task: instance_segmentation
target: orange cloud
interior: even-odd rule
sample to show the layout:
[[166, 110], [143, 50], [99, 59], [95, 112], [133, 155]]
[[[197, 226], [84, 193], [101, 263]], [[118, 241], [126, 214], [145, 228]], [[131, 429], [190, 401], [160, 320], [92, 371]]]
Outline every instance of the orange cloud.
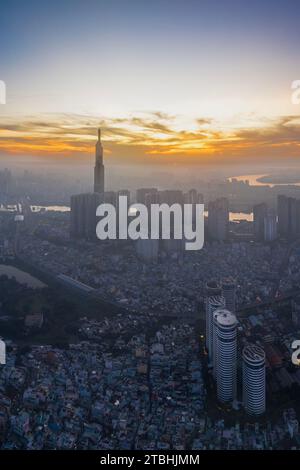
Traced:
[[64, 156], [82, 158], [93, 155], [93, 148], [96, 137], [96, 128], [100, 126], [102, 130], [105, 152], [110, 155], [110, 162], [136, 163], [156, 163], [225, 162], [247, 159], [299, 157], [300, 143], [300, 116], [286, 116], [271, 120], [262, 119], [256, 126], [240, 126], [236, 128], [205, 118], [195, 119], [184, 129], [179, 116], [172, 116], [157, 111], [123, 118], [99, 118], [94, 116], [72, 115], [41, 115], [33, 117], [13, 118], [1, 117], [0, 122], [0, 150], [3, 154], [36, 155], [58, 159]]

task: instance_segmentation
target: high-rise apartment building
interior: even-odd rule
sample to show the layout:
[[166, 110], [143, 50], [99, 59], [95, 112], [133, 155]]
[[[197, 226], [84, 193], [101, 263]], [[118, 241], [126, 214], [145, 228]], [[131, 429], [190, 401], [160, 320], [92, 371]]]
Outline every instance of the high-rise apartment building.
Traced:
[[225, 310], [216, 317], [216, 369], [217, 391], [217, 395], [220, 402], [232, 402], [236, 399], [237, 385], [237, 320], [234, 314], [226, 310]]
[[[255, 205], [253, 209], [253, 217], [254, 237], [256, 241], [265, 242], [269, 242], [274, 241], [277, 237], [277, 216], [273, 209], [269, 209], [265, 203], [260, 203], [262, 204]], [[289, 206], [287, 206], [287, 214], [291, 213], [290, 212]], [[286, 223], [290, 223], [288, 219]]]
[[98, 193], [87, 193], [85, 194], [72, 195], [71, 200], [71, 214], [70, 233], [71, 237], [76, 238], [84, 238], [90, 240], [96, 239], [96, 224], [97, 226], [96, 210], [99, 204], [103, 203], [103, 195]]
[[229, 208], [228, 199], [224, 198], [220, 198], [215, 201], [211, 201], [208, 206], [208, 229], [209, 235], [212, 240], [220, 241], [224, 241], [228, 239], [229, 223]]
[[273, 210], [269, 209], [264, 219], [264, 241], [267, 242], [271, 242], [277, 239], [277, 218], [276, 214]]
[[267, 214], [267, 206], [265, 203], [261, 203], [254, 206], [253, 211], [253, 219], [254, 237], [256, 241], [264, 241], [264, 228], [265, 218]]
[[249, 344], [243, 348], [243, 401], [246, 412], [251, 415], [262, 415], [265, 411], [266, 404], [265, 363], [265, 352], [261, 347], [253, 344]]
[[300, 236], [300, 200], [291, 197], [287, 197], [283, 195], [279, 195], [277, 201], [278, 223], [278, 231], [280, 236], [289, 239], [294, 239]]
[[219, 295], [215, 296], [211, 296], [206, 299], [206, 346], [208, 353], [209, 362], [212, 366], [213, 360], [213, 315], [215, 310], [225, 308], [225, 301], [223, 297]]
[[211, 358], [212, 356], [211, 363], [212, 367], [213, 365], [213, 375], [216, 380], [217, 360], [217, 319], [219, 315], [225, 315], [223, 314], [229, 311], [227, 309], [222, 307], [215, 310], [214, 310], [213, 314], [212, 335], [212, 351]]
[[225, 300], [225, 304], [226, 308], [227, 309], [231, 312], [234, 313], [236, 309], [236, 283], [234, 279], [230, 278], [227, 278], [223, 279], [221, 284], [222, 294]]

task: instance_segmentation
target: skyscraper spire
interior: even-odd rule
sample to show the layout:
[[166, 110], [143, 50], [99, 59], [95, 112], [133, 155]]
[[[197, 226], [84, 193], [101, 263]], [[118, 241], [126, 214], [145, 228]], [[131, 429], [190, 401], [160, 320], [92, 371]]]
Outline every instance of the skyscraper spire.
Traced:
[[94, 179], [94, 192], [97, 193], [104, 193], [104, 175], [103, 154], [103, 148], [101, 142], [101, 130], [102, 129], [98, 128], [98, 140], [96, 144], [95, 158]]

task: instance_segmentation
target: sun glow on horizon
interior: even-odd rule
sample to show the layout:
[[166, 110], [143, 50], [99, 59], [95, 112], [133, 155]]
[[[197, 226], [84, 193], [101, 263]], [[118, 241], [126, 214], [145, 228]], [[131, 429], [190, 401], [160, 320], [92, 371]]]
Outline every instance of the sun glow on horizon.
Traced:
[[249, 153], [287, 151], [292, 157], [297, 154], [300, 144], [300, 116], [287, 116], [279, 118], [260, 118], [255, 113], [245, 116], [243, 120], [234, 115], [231, 119], [219, 120], [207, 117], [190, 118], [182, 115], [171, 115], [157, 111], [156, 112], [138, 113], [116, 118], [98, 117], [94, 115], [41, 114], [34, 117], [0, 117], [0, 151], [5, 154], [42, 155], [50, 157], [67, 156], [85, 157], [93, 155], [95, 140], [95, 129], [101, 125], [105, 152], [112, 160], [127, 161], [131, 158], [133, 162], [146, 163], [158, 158], [169, 156], [173, 158], [174, 162], [185, 159], [186, 163], [190, 161], [205, 161], [215, 156], [231, 157], [238, 159]]

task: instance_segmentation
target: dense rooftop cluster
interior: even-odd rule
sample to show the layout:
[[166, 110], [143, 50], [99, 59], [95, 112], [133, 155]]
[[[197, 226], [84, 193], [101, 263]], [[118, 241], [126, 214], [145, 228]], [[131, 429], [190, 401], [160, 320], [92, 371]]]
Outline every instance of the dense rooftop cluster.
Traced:
[[65, 214], [57, 218], [43, 215], [40, 218], [37, 232], [39, 236], [24, 235], [22, 242], [22, 256], [36, 265], [56, 275], [65, 274], [96, 289], [99, 296], [117, 302], [141, 313], [154, 312], [188, 317], [194, 312], [198, 302], [203, 300], [207, 280], [215, 278], [221, 279], [230, 276], [238, 280], [236, 296], [238, 309], [257, 302], [264, 301], [289, 291], [297, 277], [297, 261], [291, 259], [291, 270], [283, 269], [290, 253], [286, 244], [279, 242], [273, 246], [256, 243], [241, 242], [206, 244], [202, 250], [184, 253], [184, 257], [175, 255], [164, 257], [160, 262], [152, 264], [142, 263], [136, 255], [134, 244], [127, 242], [116, 250], [113, 244], [97, 244], [85, 242], [71, 243], [65, 239]]

